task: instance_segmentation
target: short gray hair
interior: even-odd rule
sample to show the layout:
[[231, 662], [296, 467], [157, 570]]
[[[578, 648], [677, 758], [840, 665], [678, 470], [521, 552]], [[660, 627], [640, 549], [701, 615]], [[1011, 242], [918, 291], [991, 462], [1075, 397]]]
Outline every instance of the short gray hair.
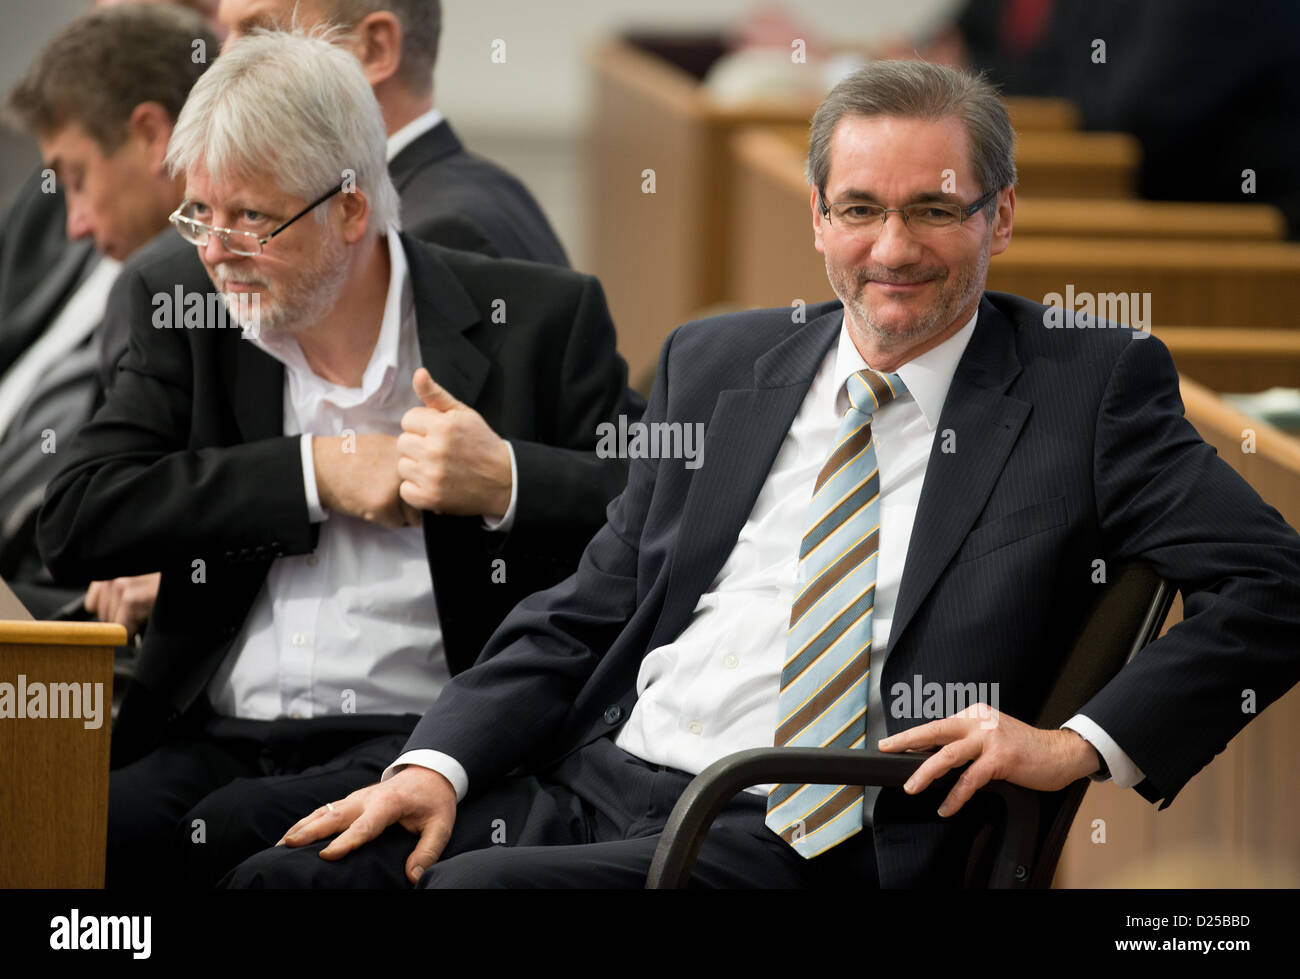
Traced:
[[391, 11], [399, 21], [402, 31], [401, 59], [398, 76], [410, 91], [421, 94], [431, 89], [442, 25], [441, 0], [321, 0], [320, 9], [334, 22], [349, 30], [370, 14], [381, 11]]
[[[956, 116], [964, 122], [969, 138], [973, 175], [982, 195], [1015, 184], [1014, 137], [1005, 104], [995, 88], [986, 79], [936, 64], [919, 61], [876, 61], [840, 81], [821, 104], [812, 119], [806, 177], [823, 201], [830, 168], [831, 143], [837, 125], [844, 116], [886, 116], [930, 120]], [[987, 205], [988, 210], [997, 206], [996, 198]]]
[[355, 56], [331, 43], [337, 31], [321, 28], [310, 32], [251, 32], [227, 48], [194, 87], [179, 116], [168, 148], [167, 165], [174, 176], [201, 162], [215, 180], [270, 175], [280, 190], [310, 201], [343, 182], [348, 170], [355, 174], [356, 186], [366, 194], [370, 206], [369, 227], [373, 232], [400, 224], [400, 202], [386, 165], [387, 136], [381, 110]]

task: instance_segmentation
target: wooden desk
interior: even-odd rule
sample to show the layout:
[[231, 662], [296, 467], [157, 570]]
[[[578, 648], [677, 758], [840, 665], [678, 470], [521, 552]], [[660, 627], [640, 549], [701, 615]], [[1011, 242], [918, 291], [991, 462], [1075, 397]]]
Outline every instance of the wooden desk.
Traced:
[[1013, 236], [1087, 237], [1190, 240], [1195, 241], [1279, 241], [1285, 236], [1285, 217], [1272, 205], [1254, 204], [1190, 203], [1140, 200], [1049, 198], [1022, 195], [1018, 189]]
[[1274, 387], [1300, 387], [1300, 329], [1245, 329], [1229, 327], [1174, 327], [1156, 327], [1154, 334], [1168, 346], [1179, 372], [1186, 380], [1195, 381], [1209, 389], [1226, 392], [1258, 392]]
[[1300, 244], [1281, 242], [1212, 242], [1173, 240], [1029, 237], [1013, 238], [1009, 249], [991, 260], [987, 287], [1043, 301], [1050, 292], [1064, 297], [1072, 287], [1074, 294], [1137, 293], [1150, 294], [1151, 318], [1155, 325], [1193, 323], [1206, 326], [1265, 328], [1289, 328], [1295, 324], [1300, 301]]
[[[121, 625], [85, 623], [0, 621], [0, 684], [10, 684], [9, 696], [17, 701], [20, 685], [29, 693], [22, 706], [34, 705], [35, 690], [45, 691], [46, 713], [75, 711], [79, 717], [0, 717], [0, 888], [91, 888], [103, 886], [106, 848], [113, 651], [127, 640]], [[82, 702], [81, 695], [98, 684], [99, 724], [87, 728], [95, 701]], [[76, 694], [68, 685], [77, 684]]]
[[[1122, 133], [1104, 132], [1030, 132], [1019, 133], [1015, 145], [1015, 160], [1017, 168], [1017, 195], [1041, 197], [1122, 199], [1132, 196], [1141, 155], [1140, 145], [1134, 137]], [[802, 174], [808, 149], [808, 125], [804, 123], [798, 125], [774, 124], [769, 126], [773, 134], [788, 143], [794, 155], [787, 158], [799, 160], [797, 172]]]

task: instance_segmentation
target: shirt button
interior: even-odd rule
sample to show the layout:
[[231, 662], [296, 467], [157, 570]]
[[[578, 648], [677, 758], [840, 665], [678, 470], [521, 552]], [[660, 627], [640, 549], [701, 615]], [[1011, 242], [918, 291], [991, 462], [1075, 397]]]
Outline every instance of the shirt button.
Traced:
[[605, 722], [612, 725], [618, 722], [622, 716], [622, 710], [620, 706], [615, 704], [607, 707], [603, 715]]
[[304, 634], [300, 632], [296, 632], [291, 636], [291, 641], [294, 646], [299, 647], [303, 646], [306, 642], [306, 638]]
[[693, 721], [688, 724], [688, 729], [692, 734], [699, 735], [702, 733], [702, 724], [698, 721]]
[[724, 659], [724, 665], [729, 669], [736, 669], [739, 664], [739, 660], [737, 656], [733, 654], [727, 654]]
[[306, 564], [310, 567], [316, 567], [319, 563], [319, 559], [314, 552], [306, 557]]

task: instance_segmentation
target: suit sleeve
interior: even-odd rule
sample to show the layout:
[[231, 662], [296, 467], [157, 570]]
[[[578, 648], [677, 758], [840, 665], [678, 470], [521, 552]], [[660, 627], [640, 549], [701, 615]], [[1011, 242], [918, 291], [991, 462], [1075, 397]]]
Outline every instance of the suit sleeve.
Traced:
[[628, 474], [625, 460], [599, 457], [596, 452], [599, 427], [604, 422], [616, 423], [620, 412], [635, 422], [645, 408], [641, 398], [627, 388], [627, 366], [616, 351], [615, 330], [598, 280], [588, 277], [577, 304], [563, 354], [551, 429], [555, 435], [545, 443], [512, 438], [518, 488], [515, 522], [502, 549], [505, 555], [542, 551], [554, 554], [571, 553], [573, 563], [602, 524], [606, 505], [622, 490]]
[[[656, 460], [634, 459], [625, 490], [607, 506], [607, 519], [581, 555], [577, 571], [562, 583], [524, 599], [503, 621], [472, 668], [454, 677], [415, 729], [404, 750], [432, 749], [451, 756], [466, 769], [471, 787], [488, 785], [525, 761], [536, 747], [547, 742], [559, 731], [577, 695], [633, 615], [641, 598], [637, 574], [640, 536], [655, 488]], [[646, 420], [665, 418], [670, 336], [661, 353], [656, 381], [646, 413]]]
[[[109, 399], [73, 441], [66, 462], [49, 487], [38, 525], [38, 542], [49, 569], [58, 577], [84, 580], [145, 573], [205, 556], [247, 561], [310, 551], [315, 533], [308, 519], [298, 437], [284, 437], [222, 447], [189, 448], [195, 410], [193, 352], [201, 338], [192, 343], [188, 330], [154, 328], [149, 286], [134, 272], [124, 297], [131, 326], [131, 343]], [[246, 342], [228, 330], [206, 332], [201, 342]]]
[[1195, 431], [1183, 415], [1176, 370], [1164, 345], [1153, 337], [1129, 341], [1110, 378], [1097, 418], [1094, 466], [1096, 498], [1104, 542], [1112, 560], [1144, 560], [1183, 594], [1184, 619], [1146, 648], [1080, 711], [1112, 736], [1148, 778], [1136, 788], [1150, 801], [1164, 800], [1162, 808], [1257, 714], [1300, 680], [1300, 537]]

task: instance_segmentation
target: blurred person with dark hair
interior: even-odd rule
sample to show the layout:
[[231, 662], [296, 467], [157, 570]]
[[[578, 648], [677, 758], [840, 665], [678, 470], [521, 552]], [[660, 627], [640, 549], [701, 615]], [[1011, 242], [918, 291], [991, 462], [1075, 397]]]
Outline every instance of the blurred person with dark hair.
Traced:
[[94, 5], [101, 8], [121, 5], [127, 3], [143, 4], [168, 3], [190, 9], [204, 18], [210, 31], [219, 41], [225, 39], [227, 32], [224, 26], [217, 17], [217, 10], [219, 6], [220, 0], [94, 0]]
[[[15, 201], [0, 238], [0, 294], [24, 297], [0, 314], [0, 359], [6, 367], [0, 381], [0, 513], [5, 528], [0, 544], [0, 570], [37, 616], [51, 614], [82, 590], [52, 582], [35, 548], [30, 529], [45, 485], [57, 467], [58, 441], [70, 439], [99, 398], [98, 363], [105, 303], [123, 262], [168, 227], [167, 217], [183, 198], [182, 181], [168, 174], [163, 161], [174, 123], [192, 85], [217, 53], [217, 40], [197, 14], [175, 7], [138, 5], [91, 11], [75, 20], [49, 42], [8, 97], [8, 112], [38, 141], [48, 172], [37, 174]], [[49, 224], [58, 210], [66, 214], [66, 229]]]

